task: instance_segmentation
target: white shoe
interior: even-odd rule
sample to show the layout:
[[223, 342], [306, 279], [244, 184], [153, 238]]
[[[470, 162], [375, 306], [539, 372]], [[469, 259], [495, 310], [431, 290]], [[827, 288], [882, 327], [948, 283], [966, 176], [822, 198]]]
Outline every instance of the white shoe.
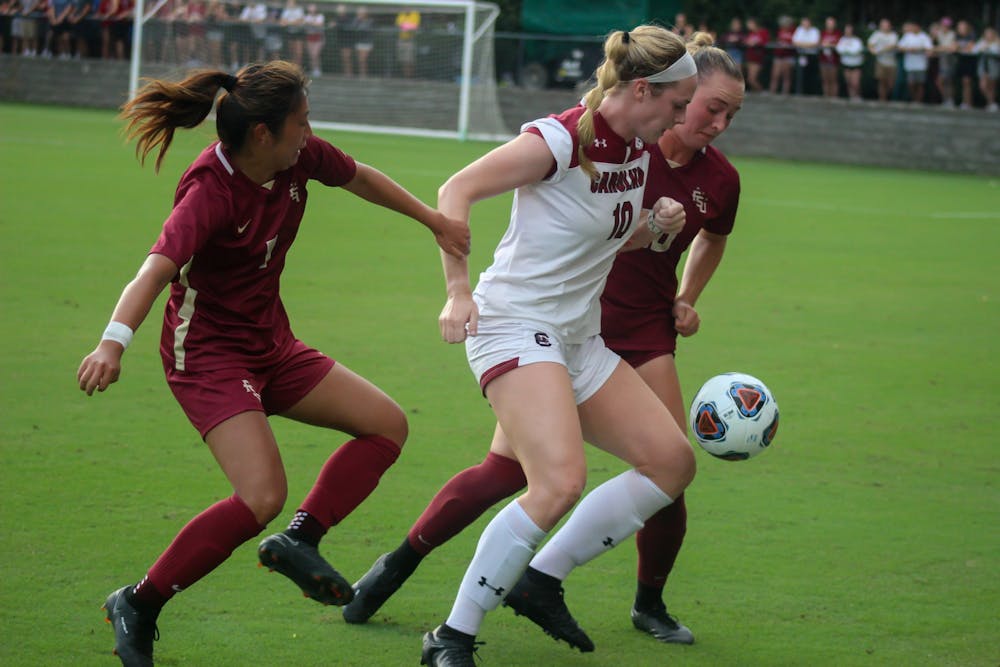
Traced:
[[991, 103], [991, 104], [987, 106], [987, 111], [990, 112], [998, 112], [999, 108], [997, 103]]

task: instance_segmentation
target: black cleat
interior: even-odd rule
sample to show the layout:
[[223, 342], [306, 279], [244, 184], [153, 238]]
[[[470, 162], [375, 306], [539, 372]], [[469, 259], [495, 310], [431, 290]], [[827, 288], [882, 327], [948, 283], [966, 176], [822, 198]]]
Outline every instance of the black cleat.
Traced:
[[641, 611], [634, 606], [631, 611], [631, 619], [635, 628], [649, 634], [658, 640], [665, 643], [694, 644], [694, 638], [692, 632], [668, 613], [665, 606], [661, 604], [658, 608], [647, 611]]
[[522, 575], [505, 599], [503, 604], [513, 609], [516, 615], [524, 615], [556, 640], [563, 640], [583, 652], [592, 652], [596, 646], [573, 618], [564, 601], [564, 591], [561, 585], [546, 586], [533, 583], [526, 575]]
[[475, 637], [456, 631], [445, 625], [441, 625], [433, 631], [425, 633], [422, 646], [421, 665], [426, 665], [430, 667], [475, 667], [474, 657], [478, 649], [485, 642], [476, 642]]
[[294, 539], [283, 533], [278, 533], [263, 539], [258, 548], [258, 555], [261, 565], [272, 571], [277, 571], [292, 580], [302, 591], [305, 597], [316, 600], [322, 604], [341, 606], [350, 602], [353, 598], [353, 591], [348, 581], [328, 563], [319, 553], [317, 548], [303, 541]]
[[155, 615], [141, 612], [130, 604], [126, 598], [125, 593], [129, 585], [110, 593], [102, 609], [106, 611], [106, 621], [114, 626], [115, 642], [114, 654], [118, 656], [125, 667], [148, 667], [153, 665], [153, 642], [159, 638]]
[[353, 587], [354, 597], [350, 603], [343, 607], [342, 614], [345, 621], [352, 624], [361, 624], [367, 622], [381, 607], [402, 585], [409, 576], [387, 563], [389, 554], [383, 554], [374, 563], [370, 569]]

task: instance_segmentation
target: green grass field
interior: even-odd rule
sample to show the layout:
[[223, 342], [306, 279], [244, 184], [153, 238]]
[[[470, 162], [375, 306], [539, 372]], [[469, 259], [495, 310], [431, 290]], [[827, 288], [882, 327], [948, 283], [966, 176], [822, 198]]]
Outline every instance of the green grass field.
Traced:
[[[571, 652], [504, 608], [489, 615], [480, 635], [485, 666], [1000, 665], [1000, 418], [1000, 183], [996, 178], [738, 159], [743, 181], [741, 213], [723, 265], [699, 305], [703, 331], [681, 345], [678, 362], [687, 397], [709, 376], [729, 369], [751, 372], [768, 382], [782, 408], [782, 426], [772, 450], [747, 463], [723, 463], [699, 451], [700, 473], [688, 493], [689, 533], [668, 587], [668, 605], [698, 637], [694, 647], [664, 646], [633, 630], [627, 615], [634, 591], [635, 553], [631, 542], [577, 571], [566, 582], [568, 604], [599, 647], [590, 655]], [[121, 382], [89, 400], [74, 385], [77, 365], [96, 343], [122, 287], [134, 274], [169, 210], [178, 176], [209, 138], [210, 127], [179, 134], [159, 176], [138, 166], [111, 112], [0, 105], [0, 305], [0, 546], [0, 665], [112, 665], [112, 634], [99, 609], [108, 591], [138, 579], [188, 519], [231, 489], [166, 388], [157, 351], [161, 305], [157, 305], [126, 355]], [[396, 546], [431, 496], [455, 472], [483, 458], [494, 420], [467, 367], [462, 347], [440, 343], [435, 320], [444, 300], [437, 249], [430, 235], [416, 224], [314, 183], [311, 205], [284, 277], [284, 297], [297, 335], [379, 384], [408, 411], [412, 435], [401, 458], [369, 500], [323, 542], [324, 553], [352, 581], [381, 553]], [[366, 627], [347, 626], [336, 609], [310, 603], [283, 577], [257, 568], [253, 541], [207, 578], [172, 601], [161, 617], [156, 662], [165, 665], [417, 665], [421, 634], [445, 619], [487, 514], [482, 520], [429, 557], [407, 585]], [[489, 148], [484, 144], [351, 134], [322, 134], [361, 160], [376, 165], [430, 203], [447, 175]], [[289, 504], [271, 528], [283, 528], [341, 435], [274, 419], [289, 477]], [[484, 268], [508, 219], [509, 196], [478, 205], [473, 214], [473, 271]], [[588, 453], [591, 487], [623, 469], [621, 463], [591, 449]]]

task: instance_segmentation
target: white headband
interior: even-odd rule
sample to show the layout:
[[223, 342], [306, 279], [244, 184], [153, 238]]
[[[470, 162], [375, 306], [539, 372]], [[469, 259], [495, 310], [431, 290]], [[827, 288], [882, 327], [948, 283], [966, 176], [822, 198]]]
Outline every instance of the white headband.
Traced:
[[693, 76], [697, 74], [697, 68], [694, 60], [689, 52], [685, 52], [684, 55], [663, 71], [657, 73], [649, 76], [639, 77], [645, 79], [650, 83], [666, 83], [675, 82]]

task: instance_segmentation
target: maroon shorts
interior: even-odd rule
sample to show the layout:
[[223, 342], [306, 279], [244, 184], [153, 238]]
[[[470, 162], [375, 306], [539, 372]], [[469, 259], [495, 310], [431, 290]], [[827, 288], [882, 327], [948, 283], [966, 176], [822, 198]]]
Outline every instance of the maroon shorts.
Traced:
[[675, 355], [677, 336], [672, 311], [672, 303], [665, 304], [661, 309], [639, 311], [628, 309], [619, 309], [602, 302], [603, 317], [601, 334], [607, 346], [633, 367], [637, 368], [651, 359], [668, 354]]
[[639, 350], [623, 350], [619, 349], [614, 351], [627, 363], [635, 369], [652, 360], [658, 357], [668, 355], [675, 356], [675, 349]]
[[282, 413], [306, 396], [329, 372], [335, 364], [335, 360], [296, 340], [274, 366], [262, 368], [245, 368], [237, 367], [201, 372], [178, 371], [172, 367], [166, 369], [167, 382], [186, 415], [203, 438], [213, 428], [230, 417], [249, 411], [261, 411], [268, 415]]

